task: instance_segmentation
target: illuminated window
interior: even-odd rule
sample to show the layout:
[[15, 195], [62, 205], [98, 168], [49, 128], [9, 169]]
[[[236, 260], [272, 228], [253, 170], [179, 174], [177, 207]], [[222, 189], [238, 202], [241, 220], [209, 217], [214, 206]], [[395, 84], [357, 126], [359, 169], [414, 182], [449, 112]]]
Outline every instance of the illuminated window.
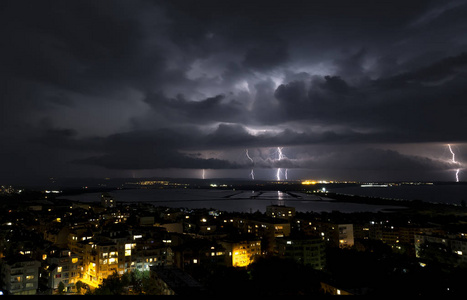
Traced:
[[57, 268], [57, 272], [62, 272], [62, 267], [60, 266], [58, 267]]
[[78, 262], [78, 258], [72, 258], [72, 263], [77, 263]]

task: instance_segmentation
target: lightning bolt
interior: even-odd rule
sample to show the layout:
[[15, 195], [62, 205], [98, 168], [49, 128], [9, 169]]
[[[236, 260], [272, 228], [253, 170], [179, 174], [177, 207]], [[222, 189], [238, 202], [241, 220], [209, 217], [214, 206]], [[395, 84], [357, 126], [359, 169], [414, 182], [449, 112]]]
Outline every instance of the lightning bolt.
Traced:
[[[277, 147], [278, 157], [278, 161], [279, 161], [285, 157], [282, 152], [282, 147]], [[276, 173], [276, 177], [279, 182], [280, 180], [281, 168], [278, 168]], [[287, 181], [287, 169], [285, 169], [285, 178]]]
[[[254, 163], [253, 159], [249, 156], [248, 149], [246, 149], [246, 155], [248, 159], [252, 162], [253, 165]], [[251, 169], [250, 175], [253, 180], [254, 180], [254, 169]]]
[[[455, 159], [455, 154], [452, 149], [450, 144], [448, 144], [448, 147], [452, 155], [452, 159], [450, 160], [454, 163], [458, 163], [457, 162]], [[456, 172], [455, 177], [456, 175], [456, 182], [459, 182], [459, 176], [458, 178], [459, 172], [460, 169], [457, 169]]]

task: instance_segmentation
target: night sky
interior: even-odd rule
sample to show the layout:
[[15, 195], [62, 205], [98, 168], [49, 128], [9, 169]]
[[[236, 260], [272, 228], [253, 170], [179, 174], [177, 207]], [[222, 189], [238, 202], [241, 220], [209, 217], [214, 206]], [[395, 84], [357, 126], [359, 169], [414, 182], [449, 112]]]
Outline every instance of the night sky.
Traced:
[[0, 184], [31, 183], [49, 178], [80, 177], [103, 178], [157, 176], [206, 178], [224, 177], [250, 179], [283, 180], [315, 179], [376, 181], [389, 180], [431, 180], [456, 181], [456, 171], [461, 182], [467, 180], [467, 94], [467, 1], [370, 0], [366, 1], [282, 1], [170, 0], [166, 1], [112, 0], [46, 1], [1, 0], [0, 5], [0, 101], [1, 107], [0, 130]]

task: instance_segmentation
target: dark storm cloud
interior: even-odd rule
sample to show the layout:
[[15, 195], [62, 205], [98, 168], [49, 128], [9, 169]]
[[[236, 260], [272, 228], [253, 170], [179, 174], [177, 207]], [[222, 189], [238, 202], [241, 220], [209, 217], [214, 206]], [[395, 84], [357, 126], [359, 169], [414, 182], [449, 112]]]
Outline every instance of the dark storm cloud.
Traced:
[[76, 161], [76, 163], [83, 164], [97, 165], [109, 169], [126, 169], [130, 170], [147, 169], [165, 169], [169, 168], [188, 169], [231, 169], [240, 168], [240, 165], [223, 160], [221, 160], [210, 158], [206, 159], [201, 157], [193, 157], [180, 153], [173, 149], [168, 150], [164, 149], [159, 149], [150, 152], [144, 151], [139, 151], [136, 153], [133, 151], [126, 152], [120, 151], [117, 153], [106, 154], [102, 156], [91, 157]]
[[[13, 163], [4, 169], [10, 174], [23, 162], [29, 146], [38, 162], [34, 174], [47, 166], [59, 174], [72, 174], [74, 169], [94, 166], [115, 170], [182, 168], [232, 169], [252, 166], [244, 154], [231, 155], [250, 148], [257, 167], [398, 169], [408, 166], [421, 171], [453, 168], [452, 164], [433, 158], [386, 149], [380, 144], [391, 145], [418, 143], [423, 151], [423, 143], [465, 143], [467, 68], [465, 31], [467, 6], [463, 1], [438, 2], [434, 1], [200, 1], [20, 1], [2, 1], [0, 8], [1, 51], [0, 56], [0, 87], [2, 111], [0, 138], [12, 141], [1, 153]], [[266, 151], [284, 146], [288, 156], [279, 161], [276, 153]], [[316, 154], [314, 146], [327, 146], [327, 153]], [[33, 166], [35, 161], [28, 159], [28, 165]]]
[[[293, 81], [279, 86], [276, 90], [274, 96], [279, 102], [282, 121], [322, 122], [331, 125], [340, 125], [352, 128], [364, 128], [383, 134], [374, 142], [384, 142], [385, 135], [389, 142], [397, 142], [397, 138], [402, 142], [439, 142], [460, 141], [464, 142], [463, 129], [467, 127], [466, 119], [462, 117], [466, 112], [467, 104], [463, 98], [467, 91], [466, 53], [458, 56], [447, 58], [430, 66], [392, 77], [369, 81], [359, 86], [351, 86], [342, 78], [334, 76], [317, 77], [310, 82], [302, 81]], [[370, 136], [360, 135], [365, 139]], [[375, 134], [372, 138], [379, 137]]]
[[403, 155], [394, 150], [390, 150], [367, 148], [355, 150], [342, 153], [330, 153], [327, 158], [311, 162], [314, 166], [318, 168], [345, 169], [378, 170], [385, 171], [404, 170], [413, 172], [428, 171], [432, 171], [436, 170], [456, 167], [457, 166], [447, 162], [437, 161], [432, 159], [408, 155]]
[[2, 51], [2, 73], [13, 77], [37, 81], [69, 90], [87, 93], [98, 92], [106, 86], [115, 86], [122, 77], [123, 73], [130, 74], [125, 80], [134, 80], [133, 75], [141, 78], [145, 74], [130, 60], [136, 57], [139, 34], [137, 24], [125, 17], [125, 12], [120, 5], [110, 5], [112, 2], [100, 1], [7, 1], [3, 4], [2, 15], [2, 36], [4, 37]]
[[179, 95], [172, 99], [169, 99], [163, 95], [159, 94], [152, 94], [145, 98], [145, 100], [156, 112], [164, 117], [168, 123], [172, 122], [187, 123], [211, 124], [213, 122], [238, 122], [242, 120], [247, 113], [243, 104], [234, 99], [229, 99], [224, 95], [218, 95], [198, 101], [194, 101], [187, 99], [182, 95]]
[[269, 40], [267, 41], [262, 41], [258, 44], [248, 49], [245, 55], [243, 63], [247, 68], [252, 68], [256, 70], [262, 71], [277, 67], [279, 67], [287, 61], [288, 55], [287, 50], [287, 46], [283, 40]]

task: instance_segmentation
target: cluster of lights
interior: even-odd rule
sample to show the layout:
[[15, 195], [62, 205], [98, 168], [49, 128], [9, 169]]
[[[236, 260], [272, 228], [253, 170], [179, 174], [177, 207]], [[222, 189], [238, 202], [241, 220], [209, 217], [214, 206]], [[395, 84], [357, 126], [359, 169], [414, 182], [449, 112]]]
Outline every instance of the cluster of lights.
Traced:
[[305, 180], [300, 183], [303, 185], [309, 185], [322, 184], [326, 184], [333, 183], [333, 181], [317, 180], [319, 181], [313, 180]]

